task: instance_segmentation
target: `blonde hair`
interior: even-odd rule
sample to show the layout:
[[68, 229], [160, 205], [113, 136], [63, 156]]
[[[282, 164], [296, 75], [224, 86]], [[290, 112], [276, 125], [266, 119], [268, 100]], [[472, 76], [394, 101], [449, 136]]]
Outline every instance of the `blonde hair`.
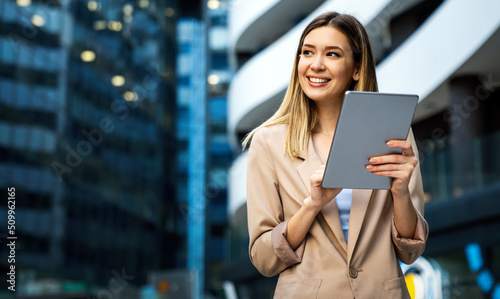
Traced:
[[344, 33], [349, 41], [353, 54], [354, 64], [360, 68], [360, 76], [358, 81], [353, 81], [348, 90], [365, 91], [378, 91], [375, 69], [375, 63], [367, 34], [364, 28], [357, 19], [350, 15], [333, 12], [329, 12], [320, 15], [308, 24], [302, 33], [295, 57], [295, 60], [290, 82], [283, 100], [277, 111], [268, 119], [259, 126], [246, 135], [242, 143], [243, 149], [247, 147], [253, 135], [259, 128], [264, 127], [281, 124], [288, 124], [285, 140], [285, 151], [290, 158], [297, 157], [306, 150], [312, 130], [317, 122], [317, 112], [315, 104], [306, 95], [303, 91], [299, 83], [298, 72], [298, 66], [299, 58], [305, 37], [314, 29], [325, 26], [333, 27]]

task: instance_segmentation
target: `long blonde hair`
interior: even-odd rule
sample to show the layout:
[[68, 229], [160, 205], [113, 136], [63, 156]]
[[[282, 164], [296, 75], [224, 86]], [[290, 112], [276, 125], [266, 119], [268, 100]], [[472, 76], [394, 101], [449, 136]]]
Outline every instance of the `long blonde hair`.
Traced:
[[264, 127], [281, 124], [288, 124], [285, 140], [285, 151], [290, 158], [297, 157], [306, 150], [312, 130], [317, 122], [317, 109], [313, 101], [310, 100], [303, 91], [299, 83], [298, 72], [299, 55], [300, 55], [304, 40], [308, 33], [317, 28], [325, 26], [329, 26], [337, 29], [346, 35], [349, 41], [353, 54], [354, 64], [360, 67], [360, 76], [358, 81], [353, 81], [348, 90], [365, 91], [378, 91], [375, 69], [375, 64], [368, 36], [364, 28], [358, 20], [350, 15], [333, 12], [329, 12], [320, 15], [310, 22], [303, 31], [297, 50], [293, 69], [289, 86], [282, 102], [277, 111], [268, 119], [259, 126], [246, 135], [242, 143], [243, 149], [247, 147], [253, 135], [259, 128]]

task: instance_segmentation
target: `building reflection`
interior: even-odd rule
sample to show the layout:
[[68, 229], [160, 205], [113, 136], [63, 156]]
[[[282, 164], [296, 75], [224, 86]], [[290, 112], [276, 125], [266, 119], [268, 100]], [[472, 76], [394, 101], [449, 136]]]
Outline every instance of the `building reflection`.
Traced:
[[[179, 239], [173, 215], [175, 210], [175, 152], [175, 105], [176, 1], [54, 1], [2, 0], [0, 4], [0, 174], [0, 185], [3, 190], [12, 185], [16, 188], [16, 231], [18, 242], [16, 261], [18, 294], [43, 293], [45, 289], [62, 292], [66, 290], [90, 291], [109, 282], [114, 271], [132, 276], [134, 286], [145, 283], [148, 270], [173, 267]], [[6, 219], [7, 206], [0, 206], [2, 219]], [[8, 268], [7, 259], [1, 259], [2, 270]], [[7, 250], [3, 245], [0, 250], [4, 256]]]

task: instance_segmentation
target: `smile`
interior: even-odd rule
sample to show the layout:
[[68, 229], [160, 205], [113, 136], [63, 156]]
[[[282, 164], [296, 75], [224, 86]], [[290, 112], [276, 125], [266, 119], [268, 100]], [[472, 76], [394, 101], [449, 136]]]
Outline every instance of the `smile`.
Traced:
[[328, 79], [324, 79], [316, 78], [308, 77], [309, 81], [315, 83], [326, 83], [331, 80]]

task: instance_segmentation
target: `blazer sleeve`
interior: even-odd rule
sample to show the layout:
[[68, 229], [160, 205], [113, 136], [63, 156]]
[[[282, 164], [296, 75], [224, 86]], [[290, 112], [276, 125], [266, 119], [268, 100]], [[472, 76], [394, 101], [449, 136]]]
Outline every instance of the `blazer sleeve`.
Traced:
[[295, 251], [291, 249], [286, 239], [287, 225], [288, 221], [284, 221], [283, 209], [281, 199], [279, 193], [279, 183], [274, 165], [275, 161], [270, 152], [266, 136], [266, 132], [267, 128], [263, 128], [256, 131], [252, 139], [248, 157], [247, 190], [247, 202], [248, 224], [250, 242], [249, 243], [249, 257], [253, 264], [262, 275], [270, 277], [278, 274], [291, 265], [301, 262], [304, 246], [304, 241]]
[[[420, 161], [415, 168], [410, 180], [409, 186], [411, 199], [417, 214], [417, 221], [415, 231], [413, 238], [402, 238], [396, 228], [393, 216], [392, 223], [392, 238], [395, 245], [397, 257], [402, 262], [406, 264], [412, 264], [424, 251], [429, 231], [428, 225], [423, 216], [424, 214], [424, 195], [420, 167]], [[412, 144], [413, 150], [417, 159], [418, 159], [418, 151], [412, 131], [410, 130], [408, 139]]]

